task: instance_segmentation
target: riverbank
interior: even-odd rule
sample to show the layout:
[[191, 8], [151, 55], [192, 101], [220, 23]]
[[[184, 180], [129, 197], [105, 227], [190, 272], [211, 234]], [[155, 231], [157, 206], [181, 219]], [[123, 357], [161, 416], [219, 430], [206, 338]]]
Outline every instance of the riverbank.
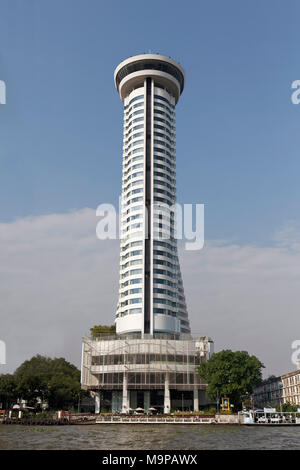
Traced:
[[42, 426], [93, 425], [95, 424], [100, 425], [116, 424], [129, 425], [222, 425], [262, 426], [293, 426], [300, 427], [299, 420], [286, 422], [269, 420], [261, 421], [250, 421], [242, 414], [189, 415], [182, 416], [162, 415], [119, 415], [71, 414], [65, 414], [59, 416], [59, 419], [56, 414], [48, 417], [38, 417], [33, 416], [27, 417], [5, 417], [0, 423], [4, 425]]
[[100, 424], [171, 424], [239, 424], [239, 419], [238, 415], [224, 415], [220, 414], [212, 415], [187, 415], [183, 416], [157, 415], [99, 415], [69, 414], [59, 415], [59, 418], [56, 414], [42, 417], [35, 416], [25, 417], [27, 416], [15, 417], [5, 416], [0, 423], [7, 425], [46, 426], [77, 425]]
[[7, 425], [14, 425], [37, 426], [50, 426], [73, 425], [80, 425], [95, 424], [98, 415], [93, 414], [75, 413], [74, 414], [60, 411], [53, 414], [31, 415], [26, 415], [18, 414], [16, 417], [9, 413], [5, 414], [0, 420], [0, 424]]

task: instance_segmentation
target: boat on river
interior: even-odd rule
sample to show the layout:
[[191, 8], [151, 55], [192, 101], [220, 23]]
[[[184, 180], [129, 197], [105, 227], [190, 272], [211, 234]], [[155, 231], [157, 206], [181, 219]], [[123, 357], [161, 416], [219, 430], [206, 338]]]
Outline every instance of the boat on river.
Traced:
[[280, 426], [285, 425], [300, 425], [300, 409], [296, 412], [279, 412], [272, 408], [265, 408], [262, 410], [255, 410], [241, 411], [238, 415], [240, 424], [251, 425], [276, 425]]

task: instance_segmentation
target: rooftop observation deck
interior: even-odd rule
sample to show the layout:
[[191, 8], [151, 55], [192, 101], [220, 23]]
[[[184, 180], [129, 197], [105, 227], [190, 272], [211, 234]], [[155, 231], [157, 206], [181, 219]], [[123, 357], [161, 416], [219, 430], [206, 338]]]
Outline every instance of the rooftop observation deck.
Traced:
[[154, 78], [156, 82], [162, 86], [167, 88], [174, 97], [177, 102], [184, 88], [185, 82], [185, 75], [184, 70], [180, 64], [168, 57], [157, 54], [141, 54], [127, 59], [120, 63], [115, 70], [114, 77], [116, 88], [121, 97], [122, 101], [135, 88], [142, 85], [145, 78], [150, 77]]

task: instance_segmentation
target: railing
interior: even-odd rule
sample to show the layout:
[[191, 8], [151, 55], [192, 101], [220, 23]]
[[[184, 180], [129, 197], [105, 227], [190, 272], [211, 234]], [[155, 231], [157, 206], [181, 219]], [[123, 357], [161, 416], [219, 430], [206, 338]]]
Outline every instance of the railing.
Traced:
[[128, 423], [157, 424], [209, 424], [216, 423], [215, 417], [189, 417], [191, 418], [183, 417], [147, 417], [113, 416], [107, 417], [98, 417], [96, 420], [96, 424], [103, 424]]
[[193, 336], [187, 333], [179, 333], [175, 334], [167, 333], [155, 333], [151, 335], [144, 334], [143, 336], [140, 334], [109, 334], [111, 333], [106, 334], [101, 334], [94, 337], [90, 335], [85, 335], [84, 338], [95, 341], [100, 341], [123, 340], [142, 340], [140, 339], [149, 340], [182, 340], [190, 341], [192, 340], [208, 342], [212, 342], [212, 338], [205, 336]]

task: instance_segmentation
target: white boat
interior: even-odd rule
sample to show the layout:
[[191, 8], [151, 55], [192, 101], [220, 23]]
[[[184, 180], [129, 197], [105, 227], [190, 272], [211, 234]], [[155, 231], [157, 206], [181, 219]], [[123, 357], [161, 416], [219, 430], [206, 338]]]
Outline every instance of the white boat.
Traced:
[[300, 412], [277, 412], [276, 409], [266, 408], [263, 410], [252, 410], [239, 412], [239, 423], [249, 425], [300, 425]]

